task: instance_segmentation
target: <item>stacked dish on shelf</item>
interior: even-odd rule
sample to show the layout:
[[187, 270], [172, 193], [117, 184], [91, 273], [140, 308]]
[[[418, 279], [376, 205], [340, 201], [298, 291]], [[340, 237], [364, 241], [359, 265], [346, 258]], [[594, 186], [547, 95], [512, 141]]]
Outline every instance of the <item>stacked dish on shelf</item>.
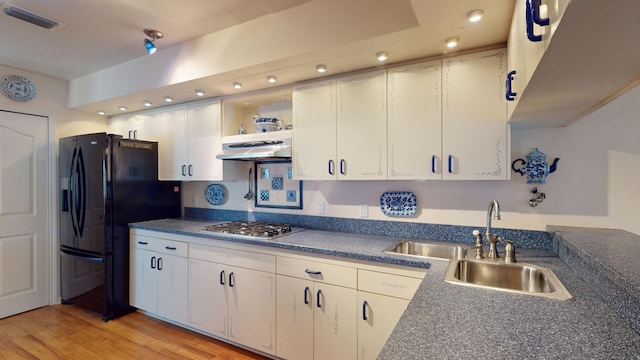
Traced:
[[280, 130], [282, 125], [282, 121], [276, 118], [259, 118], [255, 120], [254, 128], [257, 133], [266, 132], [276, 131]]

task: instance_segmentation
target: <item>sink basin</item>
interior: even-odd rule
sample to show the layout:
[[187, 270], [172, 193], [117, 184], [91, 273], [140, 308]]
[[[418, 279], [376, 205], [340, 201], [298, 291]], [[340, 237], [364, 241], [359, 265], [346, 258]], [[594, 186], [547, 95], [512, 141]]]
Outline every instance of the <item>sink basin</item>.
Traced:
[[398, 241], [393, 244], [384, 250], [385, 253], [406, 255], [424, 258], [457, 259], [462, 259], [466, 256], [467, 248], [461, 245], [415, 241]]
[[560, 300], [570, 300], [574, 298], [550, 269], [542, 267], [523, 263], [506, 264], [500, 260], [494, 261], [463, 260], [451, 260], [445, 276], [445, 281], [455, 284], [478, 287], [523, 294], [539, 296]]

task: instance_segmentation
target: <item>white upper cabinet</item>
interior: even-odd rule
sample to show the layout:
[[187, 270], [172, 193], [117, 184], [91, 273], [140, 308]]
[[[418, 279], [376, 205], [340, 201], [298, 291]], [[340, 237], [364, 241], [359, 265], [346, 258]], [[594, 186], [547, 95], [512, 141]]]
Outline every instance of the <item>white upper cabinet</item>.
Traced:
[[114, 134], [121, 135], [125, 138], [150, 141], [158, 141], [152, 128], [154, 128], [152, 119], [156, 116], [156, 111], [150, 111], [134, 114], [127, 114], [113, 117], [109, 121], [109, 132]]
[[442, 118], [441, 107], [442, 90], [441, 79], [441, 60], [427, 62], [388, 69], [388, 134], [388, 179], [407, 180], [430, 179], [441, 179], [441, 122]]
[[357, 180], [386, 179], [387, 175], [387, 141], [386, 70], [372, 72], [339, 78], [337, 84], [337, 173], [339, 179]]
[[222, 161], [215, 159], [215, 155], [221, 151], [221, 128], [220, 101], [207, 101], [175, 106], [159, 109], [157, 115], [153, 120], [154, 124], [153, 132], [159, 143], [159, 180], [188, 180], [201, 181], [222, 180]]
[[301, 180], [329, 180], [336, 179], [336, 80], [329, 80], [296, 86], [293, 91], [292, 98], [292, 108], [294, 129], [293, 136], [293, 166], [294, 178]]
[[443, 159], [443, 179], [481, 180], [486, 179], [509, 179], [509, 128], [506, 122], [506, 104], [504, 88], [506, 71], [506, 50], [498, 49], [445, 59], [443, 61], [442, 155]]

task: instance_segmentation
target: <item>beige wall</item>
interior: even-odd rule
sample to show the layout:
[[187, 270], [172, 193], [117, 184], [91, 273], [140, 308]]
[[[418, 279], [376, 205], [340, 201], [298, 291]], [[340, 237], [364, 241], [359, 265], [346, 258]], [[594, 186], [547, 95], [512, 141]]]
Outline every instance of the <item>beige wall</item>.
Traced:
[[8, 110], [51, 116], [54, 120], [55, 138], [63, 137], [77, 134], [106, 131], [106, 126], [107, 118], [98, 115], [66, 108], [69, 86], [68, 81], [0, 65], [0, 79], [4, 79], [7, 75], [18, 75], [27, 77], [36, 87], [36, 96], [33, 100], [26, 102], [20, 102], [14, 101], [0, 94], [0, 108]]

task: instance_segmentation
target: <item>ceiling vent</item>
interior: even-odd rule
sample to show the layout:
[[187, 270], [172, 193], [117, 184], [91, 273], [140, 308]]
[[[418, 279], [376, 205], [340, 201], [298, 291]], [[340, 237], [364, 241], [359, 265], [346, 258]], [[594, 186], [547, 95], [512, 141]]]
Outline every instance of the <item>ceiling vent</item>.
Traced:
[[3, 3], [0, 8], [3, 14], [7, 15], [40, 27], [53, 31], [57, 30], [64, 26], [64, 24], [62, 24], [31, 12], [20, 8], [8, 3]]

